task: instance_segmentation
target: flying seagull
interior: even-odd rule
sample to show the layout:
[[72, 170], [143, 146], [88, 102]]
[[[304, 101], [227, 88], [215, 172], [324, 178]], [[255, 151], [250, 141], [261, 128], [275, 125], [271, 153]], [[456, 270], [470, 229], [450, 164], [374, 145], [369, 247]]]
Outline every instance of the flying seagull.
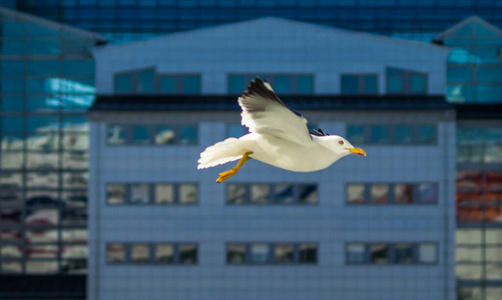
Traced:
[[229, 138], [206, 148], [201, 154], [198, 163], [198, 169], [203, 169], [239, 160], [238, 164], [230, 170], [220, 173], [216, 182], [220, 183], [235, 175], [242, 166], [251, 158], [276, 167], [296, 172], [311, 172], [325, 169], [341, 158], [352, 153], [359, 155], [366, 156], [365, 150], [355, 147], [343, 137], [326, 134], [321, 129], [309, 131], [307, 127], [307, 121], [302, 115], [291, 110], [280, 100], [268, 82], [256, 78], [250, 84], [247, 90], [237, 99], [242, 111], [241, 116], [243, 125], [249, 128], [250, 133], [238, 138]]

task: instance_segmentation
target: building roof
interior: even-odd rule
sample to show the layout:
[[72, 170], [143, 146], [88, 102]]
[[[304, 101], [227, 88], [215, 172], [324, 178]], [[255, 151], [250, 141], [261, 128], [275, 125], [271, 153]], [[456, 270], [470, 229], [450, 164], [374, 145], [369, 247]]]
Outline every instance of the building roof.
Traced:
[[60, 30], [74, 33], [85, 38], [93, 39], [102, 44], [106, 43], [106, 39], [102, 35], [92, 32], [79, 29], [63, 24], [55, 22], [24, 13], [6, 8], [4, 7], [0, 7], [0, 18], [10, 18], [14, 20], [22, 20], [22, 21], [35, 23], [40, 25]]
[[476, 24], [481, 26], [491, 31], [495, 35], [502, 37], [502, 30], [481, 18], [477, 16], [472, 16], [461, 21], [453, 26], [438, 34], [434, 41], [438, 42], [442, 41], [449, 36], [455, 35], [458, 30], [470, 24], [476, 25]]
[[[287, 105], [293, 109], [304, 110], [443, 110], [454, 109], [454, 105], [446, 103], [444, 96], [436, 95], [409, 95], [405, 96], [399, 95], [353, 96], [339, 95], [285, 95], [280, 97]], [[237, 101], [237, 96], [233, 95], [98, 95], [96, 100], [90, 109], [90, 112], [97, 111], [109, 112], [138, 111], [198, 111], [217, 110], [221, 111], [230, 110], [240, 110]]]

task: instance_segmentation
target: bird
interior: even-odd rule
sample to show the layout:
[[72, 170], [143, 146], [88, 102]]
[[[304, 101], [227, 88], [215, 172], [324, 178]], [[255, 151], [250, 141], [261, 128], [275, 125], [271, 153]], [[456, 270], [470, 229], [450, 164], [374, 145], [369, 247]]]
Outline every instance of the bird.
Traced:
[[309, 131], [306, 118], [301, 114], [290, 109], [278, 97], [270, 84], [265, 80], [256, 77], [238, 99], [238, 103], [241, 109], [241, 124], [249, 129], [249, 133], [239, 138], [231, 137], [206, 148], [199, 156], [197, 169], [204, 169], [239, 160], [236, 166], [219, 174], [216, 182], [220, 183], [234, 176], [247, 161], [254, 159], [279, 168], [295, 172], [312, 172], [321, 170], [330, 166], [338, 160], [350, 154], [366, 156], [364, 149], [354, 147], [351, 143], [341, 136], [328, 134], [320, 129]]

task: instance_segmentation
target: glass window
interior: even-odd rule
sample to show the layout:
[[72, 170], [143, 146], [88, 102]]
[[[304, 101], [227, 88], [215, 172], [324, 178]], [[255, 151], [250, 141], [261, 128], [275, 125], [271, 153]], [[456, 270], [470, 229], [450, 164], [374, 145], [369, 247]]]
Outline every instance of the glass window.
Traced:
[[419, 244], [418, 249], [418, 262], [421, 263], [436, 263], [437, 261], [437, 246], [434, 244]]
[[351, 184], [347, 185], [347, 202], [351, 204], [364, 203], [365, 201], [365, 185], [363, 184]]
[[23, 111], [25, 106], [24, 103], [24, 99], [23, 97], [9, 96], [3, 96], [0, 102], [1, 104], [0, 111], [7, 112], [21, 112]]
[[344, 94], [357, 94], [359, 91], [359, 76], [357, 75], [342, 75], [341, 78], [341, 93]]
[[250, 247], [250, 262], [254, 264], [263, 264], [268, 262], [269, 261], [270, 253], [270, 248], [268, 244], [252, 244]]
[[158, 204], [174, 204], [174, 186], [171, 184], [156, 184], [155, 187], [155, 203]]
[[408, 264], [413, 262], [413, 245], [410, 243], [399, 243], [395, 245], [395, 259], [396, 263], [401, 264]]
[[196, 126], [184, 125], [186, 126], [180, 126], [180, 144], [183, 145], [196, 145], [198, 141], [198, 127]]
[[362, 144], [366, 142], [364, 126], [362, 125], [348, 125], [347, 128], [347, 138], [351, 143], [358, 144]]
[[389, 142], [388, 130], [388, 126], [374, 125], [372, 126], [371, 127], [371, 142], [375, 144], [385, 144]]
[[364, 81], [364, 88], [363, 93], [368, 94], [377, 94], [378, 92], [378, 79], [377, 75], [365, 75], [364, 77], [363, 75]]
[[159, 244], [155, 245], [155, 262], [158, 263], [167, 263], [169, 264], [174, 263], [174, 249], [173, 245], [169, 244]]
[[200, 93], [201, 87], [201, 80], [200, 75], [188, 75], [183, 77], [183, 93], [196, 94]]
[[246, 80], [244, 75], [228, 75], [228, 85], [227, 90], [229, 94], [239, 94], [243, 92], [246, 88]]
[[22, 267], [21, 262], [15, 261], [3, 261], [2, 263], [1, 261], [0, 268], [1, 272], [5, 274], [14, 274], [21, 273], [22, 271]]
[[113, 244], [108, 244], [107, 247], [107, 262], [111, 263], [124, 262], [125, 260], [125, 256], [126, 248], [124, 244], [119, 243], [115, 243]]
[[394, 187], [394, 199], [396, 203], [412, 203], [413, 201], [413, 185], [411, 184], [395, 184]]
[[148, 204], [150, 201], [150, 189], [148, 184], [132, 184], [130, 190], [130, 203], [135, 204]]
[[317, 185], [315, 184], [306, 184], [304, 185], [299, 185], [299, 203], [302, 204], [314, 204], [318, 202], [318, 196]]
[[456, 259], [457, 263], [460, 262], [481, 262], [482, 258], [482, 252], [481, 247], [465, 247], [457, 246], [456, 249]]
[[174, 143], [176, 134], [175, 133], [175, 128], [171, 126], [160, 126], [156, 128], [155, 139], [155, 144], [160, 145], [172, 144]]
[[248, 133], [249, 133], [247, 128], [241, 125], [235, 125], [231, 124], [229, 125], [228, 126], [228, 137], [232, 137], [239, 138], [244, 135]]
[[389, 263], [389, 245], [387, 244], [380, 243], [378, 244], [371, 244], [370, 247], [370, 262], [376, 264], [385, 264]]
[[228, 195], [227, 202], [229, 204], [243, 204], [245, 203], [246, 193], [246, 189], [245, 185], [235, 184], [228, 184], [227, 187], [227, 191]]
[[[502, 246], [502, 229], [487, 229], [486, 228], [485, 233], [486, 244], [501, 244]], [[477, 233], [480, 233], [478, 229]]]
[[[485, 128], [485, 156], [484, 160], [486, 164], [495, 163], [502, 163], [502, 128]], [[491, 189], [490, 188], [490, 193], [494, 193], [497, 190], [499, 191], [499, 196], [502, 191], [501, 187], [502, 183], [500, 179], [498, 180], [499, 184], [495, 184], [495, 183], [497, 176], [493, 176], [489, 183], [490, 187], [496, 188], [498, 185], [498, 189]], [[492, 172], [488, 174], [496, 175], [496, 172]], [[502, 174], [497, 175], [502, 177]], [[502, 200], [501, 198], [498, 199]]]
[[274, 248], [274, 252], [275, 262], [276, 263], [284, 264], [293, 263], [293, 253], [294, 249], [292, 244], [276, 244]]
[[61, 54], [60, 39], [28, 39], [26, 48], [28, 52], [28, 55], [57, 55]]
[[132, 81], [131, 74], [127, 73], [123, 73], [125, 74], [115, 74], [114, 79], [114, 92], [117, 93], [131, 93], [132, 91]]
[[63, 60], [62, 63], [62, 70], [64, 75], [90, 76], [94, 76], [95, 72], [95, 69], [94, 60], [88, 59], [84, 60]]
[[182, 264], [197, 264], [197, 245], [195, 244], [180, 244], [178, 248], [179, 259], [179, 263]]
[[23, 78], [1, 78], [0, 83], [0, 91], [4, 94], [23, 94], [25, 91], [25, 79]]
[[25, 61], [21, 60], [4, 60], [0, 61], [0, 68], [1, 72], [0, 74], [4, 76], [6, 75], [11, 76], [24, 76], [25, 74]]
[[389, 75], [388, 78], [388, 93], [402, 93], [404, 90], [404, 78], [401, 76]]
[[317, 244], [311, 243], [301, 243], [303, 244], [299, 244], [299, 263], [306, 263], [308, 264], [313, 263], [313, 264], [317, 263]]
[[167, 75], [164, 75], [160, 76], [160, 87], [161, 93], [173, 94], [178, 92], [177, 84], [177, 79], [175, 76]]
[[147, 126], [133, 126], [132, 131], [132, 140], [133, 144], [140, 145], [145, 145], [149, 144], [150, 140], [149, 135], [150, 128]]
[[437, 197], [436, 186], [433, 184], [428, 183], [418, 184], [418, 202], [421, 203], [433, 203], [437, 202]]
[[371, 202], [374, 203], [388, 203], [389, 201], [389, 186], [385, 184], [372, 184], [370, 190]]
[[426, 75], [414, 74], [412, 75], [411, 76], [411, 92], [414, 93], [426, 93]]
[[469, 67], [456, 67], [448, 66], [447, 69], [447, 81], [451, 83], [452, 82], [468, 82], [472, 81], [472, 78], [473, 68]]
[[419, 129], [419, 143], [422, 144], [436, 144], [437, 140], [437, 135], [436, 126], [434, 125], [422, 125], [424, 126], [419, 126], [418, 131]]
[[278, 75], [276, 76], [275, 77], [275, 83], [273, 88], [277, 94], [286, 94], [291, 93], [291, 89], [290, 76]]
[[[51, 274], [59, 272], [58, 267], [58, 263], [56, 260], [42, 261], [32, 261], [28, 260], [26, 263], [26, 273], [29, 274]], [[39, 248], [43, 248], [41, 247], [36, 247]]]
[[150, 249], [149, 245], [145, 244], [132, 244], [130, 247], [131, 262], [134, 263], [146, 263], [150, 261]]
[[274, 192], [273, 201], [274, 203], [283, 204], [290, 204], [294, 202], [294, 186], [290, 184], [276, 184], [274, 188]]
[[412, 126], [401, 125], [400, 126], [396, 126], [395, 131], [395, 142], [398, 144], [411, 144], [412, 142]]
[[182, 204], [196, 204], [197, 202], [197, 186], [193, 184], [183, 184], [179, 186], [179, 203]]
[[230, 264], [241, 264], [245, 263], [245, 249], [247, 247], [243, 244], [228, 244], [227, 247], [227, 263]]
[[297, 93], [300, 94], [312, 94], [314, 91], [314, 83], [313, 76], [311, 75], [301, 75], [297, 77]]
[[352, 243], [347, 245], [347, 263], [352, 264], [361, 264], [366, 262], [366, 256], [365, 245], [361, 243]]
[[253, 184], [250, 189], [251, 195], [251, 203], [256, 204], [264, 204], [268, 203], [270, 194], [270, 186], [266, 184]]
[[124, 204], [125, 202], [125, 185], [119, 184], [107, 184], [106, 189], [107, 204]]
[[[457, 229], [456, 232], [456, 241], [457, 245], [462, 244], [481, 244], [482, 242], [482, 238], [481, 229]], [[486, 243], [489, 244], [488, 235], [486, 236], [487, 240]], [[489, 230], [486, 230], [487, 234]]]
[[4, 132], [18, 132], [23, 131], [24, 126], [23, 125], [24, 118], [20, 116], [16, 117], [14, 117], [2, 116], [1, 121], [1, 130]]
[[155, 74], [154, 73], [154, 69], [149, 69], [151, 70], [146, 70], [138, 72], [138, 79], [137, 84], [135, 90], [135, 92], [140, 93], [153, 93], [154, 91], [154, 78]]
[[110, 145], [121, 145], [125, 143], [125, 126], [119, 125], [108, 125], [107, 130], [107, 143]]
[[59, 73], [59, 60], [29, 60], [28, 63], [28, 76], [57, 76]]

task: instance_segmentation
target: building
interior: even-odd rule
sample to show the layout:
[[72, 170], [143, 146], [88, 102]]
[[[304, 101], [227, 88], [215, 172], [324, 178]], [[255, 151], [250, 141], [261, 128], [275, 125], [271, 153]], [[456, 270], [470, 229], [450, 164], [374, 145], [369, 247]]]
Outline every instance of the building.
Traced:
[[[91, 133], [89, 194], [90, 198], [88, 292], [89, 299], [257, 299], [454, 299], [456, 294], [455, 272], [455, 107], [445, 102], [447, 48], [434, 45], [342, 30], [276, 18], [265, 18], [228, 25], [169, 35], [146, 41], [101, 47], [94, 50], [98, 97], [90, 111]], [[255, 74], [266, 78], [291, 107], [300, 110], [316, 127], [345, 136], [368, 153], [367, 160], [349, 156], [326, 170], [313, 173], [291, 173], [256, 162], [248, 162], [237, 175], [222, 185], [215, 184], [216, 175], [227, 166], [196, 172], [198, 154], [206, 147], [228, 136], [243, 134], [236, 97]]]
[[87, 243], [88, 125], [86, 111], [95, 99], [94, 77], [94, 65], [89, 48], [106, 41], [102, 36], [7, 9], [0, 8], [0, 175], [0, 298], [15, 297], [45, 297], [56, 295], [66, 297], [84, 297]]
[[455, 23], [472, 15], [478, 15], [500, 27], [502, 26], [502, 4], [496, 0], [321, 0], [147, 0], [47, 0], [43, 1], [29, 0], [10, 1], [15, 9], [37, 15], [45, 18], [102, 34], [112, 43], [120, 43], [149, 38], [169, 33], [213, 26], [269, 16], [281, 17], [311, 23], [396, 37], [430, 42], [437, 34]]

